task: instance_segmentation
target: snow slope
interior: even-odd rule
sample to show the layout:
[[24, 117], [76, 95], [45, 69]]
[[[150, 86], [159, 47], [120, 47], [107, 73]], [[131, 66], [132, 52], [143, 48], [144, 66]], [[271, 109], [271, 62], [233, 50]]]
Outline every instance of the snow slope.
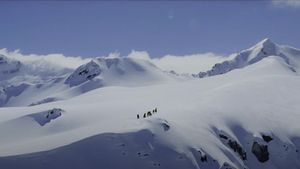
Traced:
[[[66, 100], [27, 107], [4, 107], [0, 109], [0, 167], [7, 169], [30, 168], [72, 168], [76, 169], [87, 168], [180, 168], [220, 169], [231, 168], [267, 169], [300, 168], [300, 128], [299, 121], [300, 79], [297, 70], [298, 62], [288, 63], [281, 57], [271, 55], [251, 64], [228, 72], [223, 75], [184, 81], [176, 81], [136, 86], [109, 86], [97, 89]], [[93, 66], [83, 77], [89, 76], [89, 71], [98, 73], [93, 79], [101, 77], [106, 70], [95, 71], [98, 66]], [[67, 85], [71, 84], [75, 86], [86, 84], [80, 79], [61, 81]], [[156, 108], [158, 112], [149, 117], [143, 118], [143, 114]], [[290, 57], [299, 57], [289, 49]], [[101, 61], [97, 60], [90, 65], [101, 65]], [[120, 78], [107, 81], [116, 83]], [[141, 118], [137, 120], [137, 113]]]

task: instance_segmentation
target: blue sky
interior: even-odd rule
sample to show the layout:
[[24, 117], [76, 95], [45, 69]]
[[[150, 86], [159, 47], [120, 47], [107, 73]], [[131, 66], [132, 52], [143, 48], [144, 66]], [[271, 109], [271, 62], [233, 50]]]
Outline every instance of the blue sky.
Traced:
[[294, 4], [282, 4], [269, 1], [215, 1], [163, 2], [137, 1], [117, 2], [97, 2], [93, 1], [87, 2], [78, 1], [52, 2], [22, 2], [18, 1], [12, 2], [0, 2], [0, 48], [6, 48], [10, 50], [20, 49], [22, 53], [28, 54], [32, 53], [39, 54], [61, 53], [68, 56], [78, 56], [89, 57], [106, 55], [111, 52], [119, 52], [123, 55], [127, 55], [132, 50], [146, 51], [153, 57], [160, 57], [167, 54], [178, 55], [212, 52], [222, 55], [226, 55], [249, 47], [266, 37], [271, 38], [274, 42], [291, 45], [300, 48], [300, 5]]

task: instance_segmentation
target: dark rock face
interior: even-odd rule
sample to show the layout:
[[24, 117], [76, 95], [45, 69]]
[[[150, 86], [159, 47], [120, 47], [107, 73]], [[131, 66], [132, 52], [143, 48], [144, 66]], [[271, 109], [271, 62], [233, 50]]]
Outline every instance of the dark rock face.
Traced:
[[70, 85], [71, 87], [74, 86], [78, 85], [92, 79], [100, 74], [101, 72], [100, 66], [96, 63], [96, 62], [92, 61], [88, 63], [83, 65], [78, 68], [66, 79], [65, 83]]
[[228, 144], [231, 149], [235, 151], [233, 152], [237, 152], [242, 160], [246, 160], [247, 159], [246, 152], [242, 149], [241, 145], [239, 145], [236, 141], [232, 140], [229, 139]]
[[28, 115], [28, 117], [32, 118], [34, 120], [41, 126], [43, 126], [48, 123], [52, 120], [53, 120], [61, 116], [64, 111], [65, 110], [63, 110], [59, 108], [54, 108], [52, 109], [47, 111], [41, 112], [36, 113]]
[[229, 138], [225, 135], [221, 134], [219, 134], [219, 137], [226, 140]]
[[262, 137], [264, 141], [268, 143], [274, 139], [270, 136], [262, 134]]
[[203, 162], [207, 162], [207, 157], [204, 153], [204, 155], [201, 155], [200, 160]]
[[245, 149], [244, 151], [242, 147], [239, 143], [238, 145], [238, 142], [230, 138], [224, 134], [219, 133], [219, 136], [231, 149], [239, 155], [242, 160], [247, 160], [247, 155]]
[[269, 156], [268, 147], [267, 145], [261, 145], [255, 141], [254, 140], [252, 147], [251, 152], [252, 150], [252, 152], [256, 157], [258, 160], [258, 161], [262, 162], [262, 163], [267, 161], [269, 160]]
[[202, 78], [206, 76], [208, 74], [205, 72], [201, 72], [197, 75], [195, 76], [199, 76], [197, 77]]

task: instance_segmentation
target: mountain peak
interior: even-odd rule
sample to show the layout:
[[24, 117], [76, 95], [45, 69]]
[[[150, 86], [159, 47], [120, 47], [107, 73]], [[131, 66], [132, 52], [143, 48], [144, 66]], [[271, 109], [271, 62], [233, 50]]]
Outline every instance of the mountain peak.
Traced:
[[[233, 59], [225, 61], [224, 62], [215, 64], [211, 69], [205, 72], [200, 72], [198, 75], [200, 78], [208, 76], [212, 76], [226, 73], [232, 70], [242, 68], [249, 65], [256, 63], [267, 57], [272, 56], [277, 56], [283, 59], [286, 64], [290, 65], [291, 60], [290, 62], [289, 54], [282, 50], [282, 46], [278, 45], [270, 40], [269, 38], [265, 38], [252, 47], [246, 50], [244, 50], [239, 53], [237, 53]], [[293, 72], [295, 72], [294, 69]]]
[[260, 43], [265, 44], [274, 44], [274, 43], [271, 39], [267, 38], [266, 38], [261, 41], [260, 42]]
[[92, 79], [100, 74], [101, 72], [100, 66], [93, 60], [91, 60], [91, 61], [79, 67], [66, 79], [65, 83], [70, 85], [71, 87], [74, 86], [75, 86], [84, 82]]
[[[278, 55], [278, 53], [280, 48], [281, 47], [268, 38], [266, 38], [264, 39], [245, 51], [253, 54], [248, 57], [248, 60], [250, 60], [256, 57], [261, 58], [268, 56], [274, 55]], [[242, 52], [244, 52], [243, 50]]]
[[269, 51], [269, 53], [274, 53], [276, 49], [276, 47], [277, 45], [272, 41], [268, 38], [266, 38], [264, 39], [255, 45], [254, 48], [258, 48], [263, 49], [266, 51]]

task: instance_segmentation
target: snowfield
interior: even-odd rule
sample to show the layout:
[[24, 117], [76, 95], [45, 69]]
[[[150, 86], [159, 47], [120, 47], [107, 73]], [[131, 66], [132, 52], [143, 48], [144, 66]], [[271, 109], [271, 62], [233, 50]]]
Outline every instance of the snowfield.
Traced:
[[[248, 49], [238, 54], [231, 60], [216, 64], [212, 70], [193, 78], [163, 72], [147, 61], [128, 58], [98, 58], [61, 77], [46, 81], [39, 87], [35, 83], [31, 82], [28, 87], [20, 87], [15, 89], [7, 100], [7, 89], [2, 92], [3, 99], [0, 111], [0, 169], [11, 169], [28, 168], [35, 169], [70, 168], [74, 169], [99, 168], [125, 168], [198, 169], [230, 169], [281, 169], [288, 168], [295, 169], [300, 168], [300, 89], [299, 67], [300, 63], [300, 51], [294, 48], [277, 45], [267, 39]], [[28, 104], [41, 99], [53, 98], [37, 104]], [[152, 115], [145, 118], [142, 116], [150, 111]], [[157, 112], [153, 111], [157, 107]]]

